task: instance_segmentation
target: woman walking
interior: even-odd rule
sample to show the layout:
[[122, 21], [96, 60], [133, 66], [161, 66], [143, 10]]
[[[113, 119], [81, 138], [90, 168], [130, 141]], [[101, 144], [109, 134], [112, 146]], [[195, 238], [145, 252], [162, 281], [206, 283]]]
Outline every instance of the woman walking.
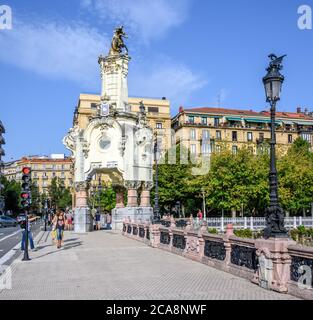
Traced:
[[61, 244], [63, 239], [63, 235], [65, 222], [65, 219], [63, 211], [58, 211], [55, 216], [54, 219], [53, 223], [55, 227], [56, 234], [57, 246], [58, 249], [61, 248]]

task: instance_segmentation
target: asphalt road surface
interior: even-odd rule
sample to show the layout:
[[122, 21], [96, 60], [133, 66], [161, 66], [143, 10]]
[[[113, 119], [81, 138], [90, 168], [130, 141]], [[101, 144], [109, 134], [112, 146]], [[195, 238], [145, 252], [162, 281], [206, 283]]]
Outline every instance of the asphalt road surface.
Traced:
[[[5, 227], [0, 228], [0, 260], [10, 251], [18, 244], [21, 242], [22, 233], [22, 229], [18, 226], [16, 227], [11, 227], [3, 228]], [[40, 221], [37, 221], [33, 223], [31, 228], [33, 235], [33, 239], [37, 235], [40, 230], [40, 227], [44, 224]], [[15, 251], [19, 251], [20, 247], [18, 250]]]

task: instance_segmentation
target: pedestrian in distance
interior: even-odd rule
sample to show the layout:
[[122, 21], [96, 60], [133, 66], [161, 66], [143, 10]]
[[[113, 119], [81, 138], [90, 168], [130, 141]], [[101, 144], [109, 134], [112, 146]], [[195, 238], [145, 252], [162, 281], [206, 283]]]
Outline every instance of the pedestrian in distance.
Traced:
[[199, 209], [198, 214], [197, 212], [197, 216], [199, 219], [200, 220], [204, 219], [203, 218], [203, 214], [201, 210]]
[[99, 211], [97, 211], [95, 215], [96, 229], [97, 230], [101, 230], [101, 215]]
[[57, 244], [57, 248], [59, 249], [61, 248], [61, 244], [63, 240], [64, 229], [65, 223], [65, 219], [64, 212], [60, 210], [56, 213], [56, 214], [54, 218], [53, 223], [55, 229], [55, 233]]
[[111, 213], [108, 213], [107, 218], [107, 229], [109, 230], [113, 229], [111, 228], [112, 218]]
[[67, 226], [67, 230], [71, 231], [72, 229], [73, 231], [73, 217], [70, 211], [68, 211], [66, 215]]

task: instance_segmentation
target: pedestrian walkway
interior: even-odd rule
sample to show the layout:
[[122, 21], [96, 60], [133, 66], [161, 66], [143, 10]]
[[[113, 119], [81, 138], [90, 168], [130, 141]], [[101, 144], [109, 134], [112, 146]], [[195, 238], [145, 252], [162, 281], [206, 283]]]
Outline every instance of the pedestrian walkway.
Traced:
[[119, 234], [109, 231], [100, 231], [82, 235], [71, 232], [65, 232], [64, 248], [60, 250], [53, 246], [48, 233], [41, 233], [37, 252], [30, 252], [31, 262], [21, 262], [19, 258], [12, 266], [12, 290], [0, 290], [0, 300], [9, 299], [121, 299], [125, 300], [140, 299], [166, 300], [171, 299], [238, 299], [242, 300], [247, 299], [273, 300], [280, 299], [295, 299], [294, 297], [265, 290], [253, 284], [248, 281], [171, 253], [149, 247], [137, 241], [128, 239]]

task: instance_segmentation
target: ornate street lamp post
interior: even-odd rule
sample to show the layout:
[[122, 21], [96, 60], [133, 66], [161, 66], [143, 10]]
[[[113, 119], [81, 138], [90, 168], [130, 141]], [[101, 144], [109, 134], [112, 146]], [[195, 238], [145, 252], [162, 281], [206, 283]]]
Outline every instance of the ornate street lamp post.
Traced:
[[263, 78], [263, 82], [265, 89], [266, 97], [266, 101], [270, 103], [271, 107], [271, 129], [270, 152], [270, 170], [269, 177], [270, 199], [270, 203], [268, 209], [267, 207], [265, 212], [266, 220], [266, 227], [264, 231], [264, 236], [267, 237], [284, 238], [288, 237], [287, 231], [284, 226], [284, 213], [282, 208], [279, 203], [278, 196], [278, 184], [276, 164], [276, 160], [275, 147], [276, 143], [275, 126], [275, 121], [276, 105], [280, 98], [281, 89], [284, 81], [284, 76], [279, 72], [282, 68], [282, 60], [286, 56], [278, 57], [272, 53], [269, 57], [271, 61], [267, 70], [267, 75]]
[[157, 138], [157, 134], [155, 134], [154, 150], [155, 168], [155, 199], [153, 213], [153, 223], [159, 223], [160, 221], [160, 215], [159, 202], [158, 183], [158, 159], [159, 151]]
[[99, 199], [98, 207], [99, 215], [101, 212], [101, 196], [102, 188], [101, 179], [101, 175], [99, 175], [98, 180], [98, 201]]
[[[3, 138], [2, 134], [5, 133], [5, 129], [1, 121], [0, 122], [0, 179], [2, 176], [2, 169], [4, 165], [4, 164], [1, 158], [5, 155], [5, 153], [2, 147], [5, 143], [4, 136]], [[0, 180], [0, 213], [1, 215], [1, 211], [4, 210], [4, 199], [1, 194], [2, 194], [2, 190], [3, 186]], [[3, 212], [2, 212], [3, 214], [5, 213]]]

